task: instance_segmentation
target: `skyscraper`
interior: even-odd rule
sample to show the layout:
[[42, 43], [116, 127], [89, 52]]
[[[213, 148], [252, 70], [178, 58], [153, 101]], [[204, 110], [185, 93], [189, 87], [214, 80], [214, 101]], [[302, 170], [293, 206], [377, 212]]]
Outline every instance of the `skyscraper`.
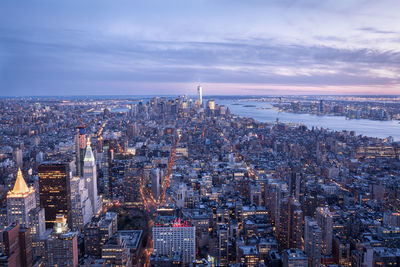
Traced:
[[29, 212], [36, 207], [35, 196], [35, 191], [31, 186], [29, 189], [23, 177], [20, 169], [18, 169], [16, 182], [12, 190], [8, 192], [7, 197], [7, 211], [8, 225], [14, 222], [18, 222], [24, 226], [29, 226]]
[[18, 148], [15, 149], [14, 154], [14, 159], [16, 166], [20, 168], [23, 167], [23, 156], [22, 149], [18, 147]]
[[99, 211], [99, 199], [97, 189], [97, 173], [95, 160], [91, 147], [90, 138], [88, 138], [84, 160], [84, 163], [83, 176], [85, 180], [85, 184], [89, 194], [89, 198], [91, 202], [92, 206], [92, 210], [94, 215], [98, 213]]
[[102, 175], [100, 178], [100, 187], [99, 187], [103, 194], [103, 198], [104, 198], [108, 199], [110, 195], [110, 180], [109, 173], [110, 159], [110, 155], [109, 155], [111, 152], [109, 143], [106, 139], [103, 145], [102, 150], [102, 152], [101, 171]]
[[71, 213], [72, 221], [71, 225], [73, 230], [79, 229], [83, 229], [86, 224], [90, 222], [93, 216], [93, 211], [90, 199], [89, 198], [88, 190], [85, 186], [85, 182], [84, 178], [78, 177], [74, 177], [71, 181]]
[[162, 181], [161, 180], [161, 172], [159, 168], [153, 168], [150, 173], [152, 184], [152, 192], [153, 196], [157, 201], [160, 195]]
[[309, 266], [315, 267], [319, 267], [321, 264], [321, 251], [322, 235], [321, 230], [316, 221], [314, 219], [313, 221], [311, 217], [306, 216], [305, 219], [304, 248], [306, 254], [307, 254], [309, 261]]
[[322, 232], [322, 253], [326, 255], [330, 255], [332, 252], [332, 247], [333, 225], [333, 215], [330, 211], [328, 207], [318, 207], [316, 211], [316, 219], [320, 228], [321, 228]]
[[302, 242], [302, 232], [303, 234], [302, 219], [303, 215], [300, 207], [300, 203], [293, 197], [289, 197], [282, 200], [280, 207], [280, 216], [278, 228], [278, 239], [279, 245], [281, 249], [296, 248], [301, 249], [303, 245]]
[[45, 219], [47, 228], [52, 228], [57, 215], [65, 215], [69, 223], [71, 223], [71, 201], [70, 178], [70, 174], [69, 165], [64, 163], [52, 163], [50, 162], [42, 164], [38, 167], [39, 177], [39, 184], [40, 206], [45, 209]]
[[31, 234], [35, 236], [39, 236], [45, 232], [44, 217], [44, 210], [37, 207], [35, 196], [35, 191], [33, 187], [28, 187], [23, 177], [20, 168], [17, 173], [17, 178], [13, 189], [7, 193], [7, 214], [8, 224], [13, 224], [11, 223], [18, 222], [22, 226], [31, 228]]
[[219, 266], [228, 266], [229, 262], [228, 253], [229, 248], [228, 247], [229, 240], [228, 239], [228, 228], [226, 224], [220, 224], [217, 232], [218, 240], [218, 257], [217, 259]]
[[197, 87], [198, 99], [199, 105], [202, 106], [202, 87], [200, 85]]
[[82, 176], [83, 174], [83, 160], [85, 155], [86, 141], [86, 129], [84, 125], [82, 125], [77, 127], [76, 128], [75, 142], [76, 164], [76, 175], [78, 176]]

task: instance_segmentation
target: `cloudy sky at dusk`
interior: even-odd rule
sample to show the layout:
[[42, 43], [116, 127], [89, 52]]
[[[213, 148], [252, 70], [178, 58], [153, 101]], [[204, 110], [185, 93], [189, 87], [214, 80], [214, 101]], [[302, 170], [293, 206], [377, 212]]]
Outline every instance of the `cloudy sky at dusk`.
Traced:
[[400, 1], [324, 0], [180, 0], [113, 1], [109, 0], [61, 1], [48, 0], [26, 1], [2, 0], [0, 4], [0, 96], [42, 95], [183, 94], [194, 94], [196, 84], [201, 81], [205, 95], [226, 94], [400, 94]]

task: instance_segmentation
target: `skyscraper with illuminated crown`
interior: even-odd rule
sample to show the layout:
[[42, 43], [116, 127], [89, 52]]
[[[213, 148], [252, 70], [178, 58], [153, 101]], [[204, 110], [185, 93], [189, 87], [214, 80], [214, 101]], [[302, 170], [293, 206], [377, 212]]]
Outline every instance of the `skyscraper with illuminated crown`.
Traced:
[[87, 141], [86, 151], [84, 159], [83, 178], [84, 176], [85, 181], [85, 185], [88, 190], [89, 195], [89, 199], [90, 199], [93, 211], [93, 215], [97, 214], [99, 210], [100, 206], [100, 202], [97, 189], [97, 172], [95, 160], [92, 149], [91, 148], [90, 138], [88, 138]]
[[21, 169], [18, 169], [17, 176], [15, 184], [12, 190], [8, 192], [7, 197], [7, 216], [8, 224], [11, 224], [17, 222], [22, 226], [31, 228], [31, 234], [34, 236], [39, 236], [45, 232], [44, 210], [37, 206], [35, 196], [35, 191], [33, 187], [28, 187], [23, 177]]

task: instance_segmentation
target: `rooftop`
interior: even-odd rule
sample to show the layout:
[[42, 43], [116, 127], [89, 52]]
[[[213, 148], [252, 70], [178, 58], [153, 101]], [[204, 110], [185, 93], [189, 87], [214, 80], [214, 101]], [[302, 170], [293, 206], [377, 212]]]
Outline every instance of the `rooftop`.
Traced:
[[126, 241], [126, 244], [128, 248], [133, 249], [137, 249], [140, 243], [143, 231], [141, 230], [122, 230], [118, 231], [118, 233], [119, 236]]

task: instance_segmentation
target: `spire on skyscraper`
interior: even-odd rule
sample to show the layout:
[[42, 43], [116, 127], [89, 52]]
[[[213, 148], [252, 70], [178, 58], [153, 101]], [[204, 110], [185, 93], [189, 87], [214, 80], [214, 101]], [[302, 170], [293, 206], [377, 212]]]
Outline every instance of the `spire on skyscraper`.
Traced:
[[91, 161], [93, 161], [94, 163], [95, 160], [92, 149], [91, 150], [91, 145], [90, 136], [87, 140], [86, 153], [85, 152], [84, 162]]
[[14, 186], [12, 192], [11, 190], [11, 194], [24, 194], [29, 192], [29, 189], [23, 177], [21, 169], [19, 167], [17, 174], [17, 178]]

